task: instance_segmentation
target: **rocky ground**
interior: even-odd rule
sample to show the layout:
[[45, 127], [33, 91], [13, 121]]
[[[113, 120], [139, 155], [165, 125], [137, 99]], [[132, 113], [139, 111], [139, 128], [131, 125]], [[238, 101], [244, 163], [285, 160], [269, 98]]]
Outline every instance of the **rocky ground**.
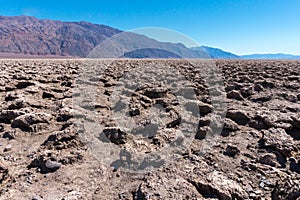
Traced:
[[[196, 72], [189, 62], [181, 60], [116, 60], [101, 74], [96, 74], [86, 80], [80, 78], [79, 73], [83, 66], [105, 66], [109, 62], [102, 60], [0, 60], [0, 96], [1, 100], [0, 125], [0, 199], [179, 199], [300, 199], [300, 154], [299, 150], [300, 128], [300, 61], [215, 61], [224, 81], [224, 90], [226, 94], [226, 119], [219, 119], [224, 125], [219, 135], [215, 137], [211, 147], [206, 153], [201, 153], [204, 142], [213, 130], [211, 124], [216, 122], [214, 113], [216, 109], [210, 97], [211, 92], [222, 94], [222, 88], [213, 91]], [[128, 103], [129, 115], [141, 128], [133, 134], [117, 124], [113, 112], [117, 107], [112, 107], [110, 102], [119, 81], [124, 74], [149, 63], [157, 66], [162, 63], [179, 70], [190, 83], [177, 90], [176, 95], [159, 83], [149, 83], [133, 91], [131, 97], [117, 106]], [[128, 170], [121, 169], [124, 163], [121, 159], [110, 165], [100, 162], [96, 151], [91, 150], [91, 141], [109, 142], [122, 150], [125, 155], [140, 153], [158, 152], [169, 145], [180, 143], [176, 134], [179, 129], [188, 130], [190, 121], [184, 118], [184, 114], [191, 114], [191, 121], [196, 120], [197, 126], [190, 145], [168, 164], [148, 171]], [[96, 95], [95, 102], [83, 101], [74, 106], [74, 99], [82, 94], [75, 90], [79, 82], [94, 87]], [[98, 123], [102, 129], [94, 129], [94, 138], [84, 138], [85, 127], [79, 127], [81, 119], [94, 123]], [[193, 88], [195, 95], [194, 101], [184, 91], [185, 87]], [[93, 117], [83, 114], [85, 110], [94, 113]], [[99, 154], [110, 150], [101, 148]], [[210, 61], [196, 61], [204, 65]], [[182, 101], [186, 110], [180, 110]], [[161, 105], [163, 111], [153, 105]], [[194, 113], [195, 109], [200, 109], [200, 113]], [[187, 123], [183, 128], [179, 125]]]

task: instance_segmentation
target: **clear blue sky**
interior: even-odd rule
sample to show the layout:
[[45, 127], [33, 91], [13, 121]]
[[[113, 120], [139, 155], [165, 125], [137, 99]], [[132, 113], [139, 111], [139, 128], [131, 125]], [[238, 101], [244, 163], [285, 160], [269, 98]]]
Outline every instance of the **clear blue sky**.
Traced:
[[93, 0], [78, 1], [60, 0], [43, 1], [39, 0], [0, 0], [0, 15], [6, 16], [27, 15], [43, 18], [54, 19], [66, 21], [89, 21], [94, 23], [105, 24], [123, 30], [127, 30], [144, 27], [160, 27], [172, 29], [183, 33], [196, 40], [199, 44], [222, 48], [223, 49], [238, 54], [263, 53], [275, 53], [279, 52], [296, 54], [300, 55], [300, 0], [192, 0], [188, 1], [178, 0], [157, 0], [145, 1], [137, 0], [133, 1]]

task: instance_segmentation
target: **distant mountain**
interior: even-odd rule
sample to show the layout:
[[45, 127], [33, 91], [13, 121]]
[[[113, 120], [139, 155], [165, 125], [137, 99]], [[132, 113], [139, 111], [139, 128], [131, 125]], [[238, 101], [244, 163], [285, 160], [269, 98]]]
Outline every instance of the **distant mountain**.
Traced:
[[10, 57], [19, 58], [30, 58], [47, 57], [45, 58], [70, 57], [111, 58], [121, 57], [134, 58], [192, 58], [235, 59], [300, 59], [300, 56], [296, 56], [287, 54], [258, 54], [239, 56], [229, 52], [224, 51], [220, 49], [204, 46], [189, 48], [180, 43], [160, 42], [140, 34], [126, 32], [104, 25], [94, 24], [87, 22], [66, 22], [50, 20], [43, 20], [28, 16], [8, 17], [0, 16], [0, 58], [6, 58]]
[[258, 54], [244, 55], [240, 56], [245, 59], [274, 59], [272, 60], [277, 59], [281, 60], [285, 59], [287, 60], [300, 59], [300, 56], [293, 55], [289, 54], [285, 54], [280, 53], [276, 54]]
[[[181, 43], [176, 43], [159, 42], [143, 35], [126, 32], [104, 25], [93, 24], [88, 22], [67, 22], [48, 20], [41, 20], [34, 17], [22, 16], [17, 17], [0, 17], [0, 50], [3, 58], [6, 55], [22, 55], [17, 57], [35, 56], [38, 55], [47, 57], [52, 56], [83, 57], [114, 57], [116, 56], [136, 58], [152, 57], [161, 58], [179, 57], [188, 58], [209, 58], [208, 54], [202, 49], [192, 51]], [[106, 39], [110, 38], [116, 35], [116, 40], [112, 41]], [[142, 51], [143, 47], [147, 50]], [[133, 48], [134, 52], [130, 52]]]
[[109, 27], [110, 26], [92, 24], [87, 22], [66, 22], [47, 20], [40, 20], [33, 17], [21, 16], [19, 17], [0, 17], [0, 52], [35, 55], [52, 55], [81, 57], [85, 57], [97, 44], [110, 37], [121, 32], [120, 30]]
[[123, 55], [120, 57], [139, 58], [211, 58], [203, 49], [193, 51], [188, 48], [181, 43], [159, 42], [153, 39], [147, 37], [143, 35], [130, 32], [123, 32], [123, 33], [116, 35], [110, 39], [105, 41], [98, 46], [90, 52], [89, 57], [94, 58], [102, 58], [109, 57], [114, 58]]
[[199, 47], [194, 47], [189, 49], [194, 50], [199, 50], [199, 48], [201, 48], [205, 50], [210, 56], [211, 58], [220, 59], [239, 59], [240, 57], [232, 53], [221, 50], [221, 49], [209, 47], [207, 46], [203, 46]]
[[159, 57], [170, 58], [180, 58], [180, 56], [168, 51], [160, 49], [148, 48], [143, 48], [145, 49], [140, 49], [125, 53], [124, 56], [124, 57], [129, 58], [155, 58]]

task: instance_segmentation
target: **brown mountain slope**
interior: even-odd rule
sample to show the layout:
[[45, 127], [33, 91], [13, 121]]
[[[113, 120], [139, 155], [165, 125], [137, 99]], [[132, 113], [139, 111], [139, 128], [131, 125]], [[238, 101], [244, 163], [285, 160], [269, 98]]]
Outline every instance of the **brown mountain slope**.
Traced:
[[[179, 43], [160, 42], [139, 34], [124, 32], [117, 37], [99, 46], [98, 45], [106, 39], [123, 32], [122, 31], [103, 25], [99, 25], [86, 22], [67, 22], [48, 20], [42, 20], [32, 17], [23, 16], [15, 17], [0, 17], [0, 57], [7, 57], [7, 54], [13, 55], [16, 54], [23, 55], [20, 57], [36, 56], [49, 58], [49, 56], [93, 57], [120, 57], [143, 58], [151, 57], [156, 58], [182, 57], [183, 58], [209, 58], [210, 56], [202, 49], [192, 50]], [[94, 49], [92, 56], [88, 54]], [[138, 49], [138, 52], [128, 53]], [[140, 51], [143, 49], [147, 50]]]
[[121, 32], [121, 31], [108, 26], [92, 24], [87, 22], [66, 22], [47, 20], [40, 20], [33, 17], [22, 16], [18, 17], [0, 17], [0, 52], [7, 53], [12, 53], [36, 55], [52, 55], [81, 57], [85, 57], [95, 46], [107, 38]]

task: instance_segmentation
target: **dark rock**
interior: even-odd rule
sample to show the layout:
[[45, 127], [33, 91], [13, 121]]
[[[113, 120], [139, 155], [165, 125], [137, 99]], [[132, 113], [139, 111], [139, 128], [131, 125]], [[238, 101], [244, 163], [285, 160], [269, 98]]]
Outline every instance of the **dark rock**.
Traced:
[[167, 90], [163, 88], [147, 88], [144, 93], [144, 95], [152, 99], [159, 98], [161, 98], [165, 96], [167, 92]]
[[39, 168], [40, 172], [43, 174], [51, 173], [57, 171], [62, 165], [62, 164], [54, 160], [50, 159], [46, 159], [42, 156], [38, 156], [40, 157], [34, 159], [28, 166], [29, 169], [34, 168]]
[[250, 97], [250, 100], [254, 102], [266, 102], [271, 100], [272, 98], [273, 97], [269, 94], [265, 94], [259, 93], [257, 94], [255, 94]]
[[11, 146], [10, 144], [6, 146], [3, 151], [6, 152], [13, 150], [12, 149], [12, 144]]
[[248, 115], [245, 111], [239, 110], [228, 110], [226, 116], [232, 120], [239, 124], [244, 125], [248, 123], [250, 119]]
[[273, 81], [265, 80], [260, 80], [262, 81], [257, 81], [256, 83], [261, 85], [265, 88], [274, 88], [275, 87], [275, 83]]
[[298, 113], [298, 116], [291, 116], [292, 120], [291, 123], [295, 129], [300, 129], [300, 116]]
[[14, 110], [2, 110], [0, 114], [0, 121], [2, 121], [6, 123], [8, 123], [13, 119], [14, 119], [20, 116], [26, 114], [22, 111]]
[[259, 120], [251, 119], [248, 124], [249, 124], [249, 126], [255, 129], [260, 130], [269, 128], [265, 125], [266, 124], [262, 122], [264, 121]]
[[52, 117], [51, 116], [51, 115], [44, 113], [37, 113], [35, 114], [28, 114], [22, 115], [16, 118], [12, 121], [12, 127], [15, 128], [19, 128], [24, 131], [34, 131], [34, 127], [32, 127], [32, 125], [42, 123], [49, 124]]
[[23, 101], [25, 100], [19, 99], [16, 100], [12, 102], [8, 105], [8, 110], [11, 110], [20, 109], [28, 106], [28, 104]]
[[297, 162], [296, 159], [290, 159], [290, 170], [299, 174], [300, 174], [300, 161]]
[[205, 138], [207, 134], [211, 129], [207, 126], [203, 126], [205, 127], [199, 127], [196, 133], [195, 138], [195, 139], [199, 139], [200, 140], [205, 139]]
[[234, 157], [240, 153], [240, 151], [237, 146], [229, 145], [227, 145], [225, 152], [224, 150], [224, 155], [231, 156], [229, 157]]
[[199, 121], [199, 127], [206, 126], [210, 125], [210, 121], [211, 121], [209, 116], [204, 116], [206, 117], [201, 117]]
[[136, 116], [141, 114], [141, 112], [139, 108], [131, 108], [129, 112], [130, 116], [133, 116], [131, 117]]
[[265, 90], [264, 89], [260, 84], [257, 84], [254, 86], [254, 90], [258, 92]]
[[115, 127], [108, 127], [104, 129], [103, 132], [105, 135], [109, 140], [111, 142], [115, 144], [125, 144], [126, 142], [127, 134], [119, 128]]
[[241, 93], [244, 98], [248, 98], [249, 97], [255, 93], [253, 87], [245, 87], [241, 89]]
[[225, 117], [224, 125], [224, 129], [232, 131], [235, 131], [239, 130], [239, 125], [230, 119], [226, 118]]
[[169, 128], [173, 128], [179, 126], [181, 122], [181, 116], [176, 112], [172, 112], [174, 113], [172, 119], [167, 122], [166, 123], [166, 127]]
[[229, 91], [231, 92], [227, 93], [227, 97], [231, 99], [241, 100], [245, 100], [244, 99], [240, 92], [238, 91], [232, 90], [234, 91]]
[[231, 119], [225, 118], [224, 123], [224, 125], [223, 129], [221, 133], [222, 136], [225, 137], [229, 136], [231, 132], [233, 132], [239, 130], [239, 125], [237, 124], [233, 121]]
[[6, 97], [5, 95], [5, 101], [12, 101], [19, 98], [19, 96], [15, 94], [10, 93], [7, 93]]
[[201, 102], [199, 102], [200, 115], [205, 115], [212, 112], [213, 108], [213, 106], [212, 105]]
[[48, 98], [55, 98], [55, 96], [51, 93], [45, 91], [44, 93], [43, 91], [42, 97], [43, 99]]
[[298, 100], [297, 96], [293, 94], [286, 93], [282, 93], [281, 96], [288, 101], [296, 103]]
[[7, 131], [3, 133], [2, 138], [5, 138], [11, 140], [15, 139], [15, 138], [12, 134], [12, 132]]
[[20, 81], [22, 82], [18, 82], [16, 86], [18, 89], [22, 89], [28, 87], [29, 86], [36, 85], [34, 83], [27, 81]]
[[273, 154], [266, 154], [261, 156], [260, 156], [258, 160], [259, 163], [272, 166], [272, 167], [276, 167], [277, 162], [276, 161], [276, 156]]

